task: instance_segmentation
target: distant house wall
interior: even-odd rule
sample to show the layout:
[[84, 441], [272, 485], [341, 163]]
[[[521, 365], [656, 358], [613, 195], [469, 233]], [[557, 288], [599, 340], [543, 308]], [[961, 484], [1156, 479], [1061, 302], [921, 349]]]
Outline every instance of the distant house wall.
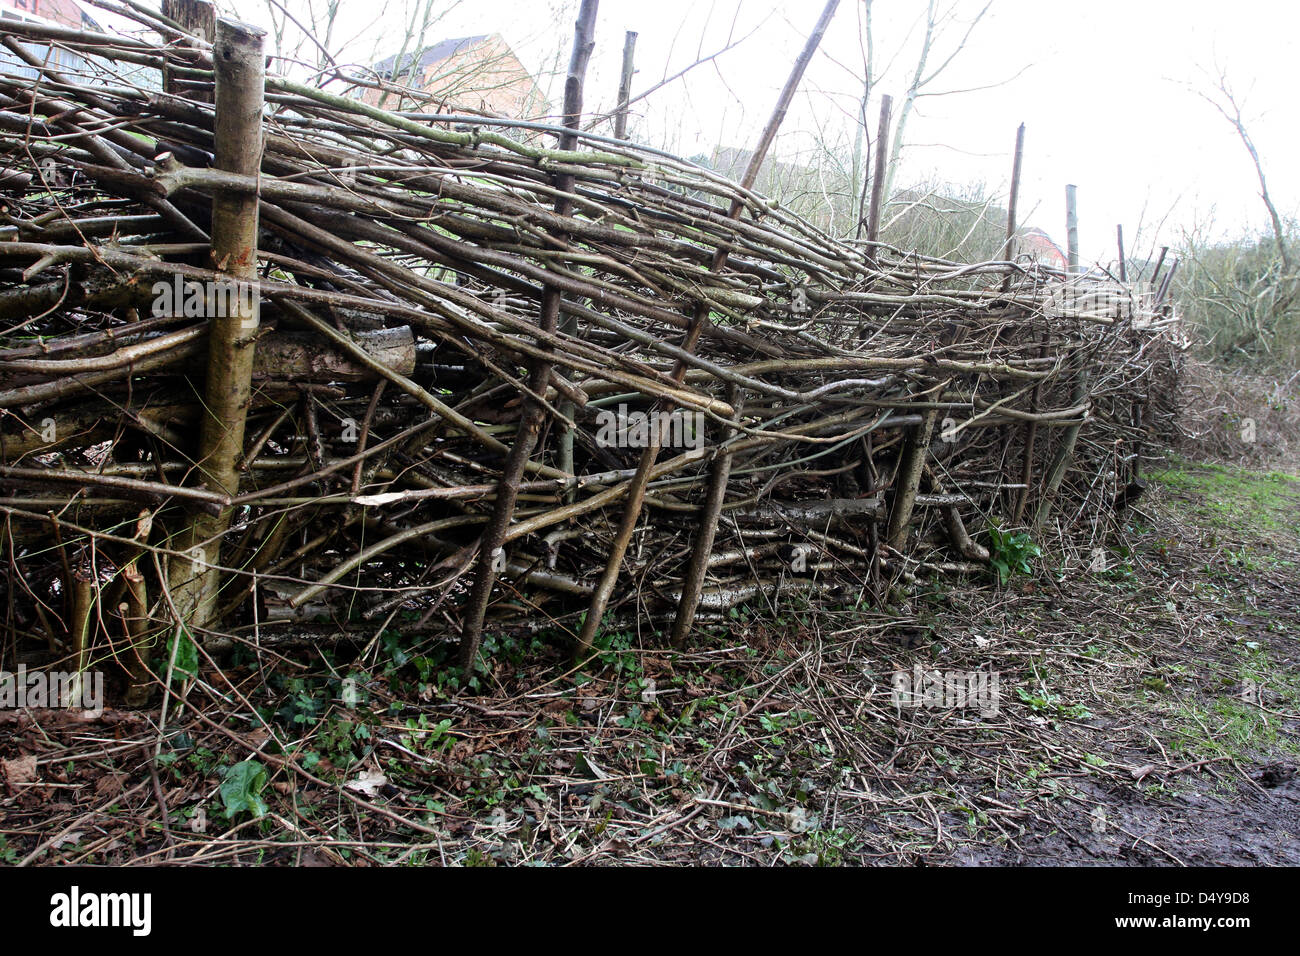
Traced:
[[1036, 262], [1051, 267], [1063, 269], [1067, 268], [1067, 257], [1055, 242], [1040, 229], [1030, 228], [1021, 233], [1017, 238], [1017, 254], [1031, 257]]
[[[0, 20], [13, 19], [51, 23], [75, 29], [100, 29], [97, 23], [92, 19], [72, 0], [0, 0]], [[63, 48], [25, 42], [24, 47], [52, 68], [66, 73], [83, 73], [88, 65], [84, 58]], [[0, 47], [0, 72], [31, 79], [37, 77], [37, 70], [8, 49]]]
[[[414, 83], [403, 70], [398, 69], [396, 83], [422, 90], [427, 96], [419, 101], [412, 97], [389, 94], [383, 104], [386, 109], [407, 109], [446, 105], [514, 118], [536, 117], [548, 112], [549, 104], [535, 80], [498, 33], [486, 37], [470, 38], [456, 46], [449, 54], [426, 65]], [[360, 98], [368, 104], [378, 106], [382, 95], [379, 90], [365, 89]]]
[[72, 0], [0, 0], [0, 10], [9, 9], [25, 14], [36, 16], [70, 28], [81, 29], [86, 26], [90, 26], [80, 7]]

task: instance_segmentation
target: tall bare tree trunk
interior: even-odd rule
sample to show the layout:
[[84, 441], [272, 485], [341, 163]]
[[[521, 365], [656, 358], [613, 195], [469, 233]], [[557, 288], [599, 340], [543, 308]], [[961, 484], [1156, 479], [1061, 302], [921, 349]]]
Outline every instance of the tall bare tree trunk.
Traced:
[[859, 104], [853, 151], [850, 190], [850, 209], [855, 221], [854, 237], [860, 239], [865, 225], [865, 213], [867, 198], [867, 186], [866, 165], [870, 160], [866, 139], [868, 119], [867, 109], [874, 84], [874, 51], [871, 18], [871, 0], [863, 0], [863, 21], [862, 32], [864, 48], [864, 71], [862, 95]]
[[638, 33], [634, 31], [626, 31], [615, 121], [615, 129], [614, 136], [618, 139], [627, 139], [626, 133], [631, 85], [634, 72], [634, 54]]

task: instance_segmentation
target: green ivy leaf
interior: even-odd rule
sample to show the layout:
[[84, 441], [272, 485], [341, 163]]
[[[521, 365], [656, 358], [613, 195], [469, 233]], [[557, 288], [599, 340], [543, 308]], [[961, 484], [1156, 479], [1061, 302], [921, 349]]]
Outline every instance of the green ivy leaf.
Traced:
[[258, 819], [268, 812], [267, 805], [260, 795], [267, 782], [267, 772], [265, 767], [256, 760], [247, 760], [234, 765], [227, 770], [220, 788], [220, 795], [224, 806], [226, 819], [232, 819], [246, 811]]
[[197, 648], [189, 632], [185, 627], [181, 626], [177, 629], [168, 645], [168, 660], [174, 660], [174, 673], [192, 679], [198, 678], [198, 653]]

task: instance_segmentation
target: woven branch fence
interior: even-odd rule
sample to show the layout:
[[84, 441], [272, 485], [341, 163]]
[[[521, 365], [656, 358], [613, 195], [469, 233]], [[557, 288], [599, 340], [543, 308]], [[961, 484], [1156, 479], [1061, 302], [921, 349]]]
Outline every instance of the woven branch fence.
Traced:
[[821, 600], [882, 602], [900, 577], [988, 570], [990, 525], [1069, 534], [1108, 516], [1140, 487], [1139, 469], [1173, 416], [1179, 363], [1175, 318], [1156, 290], [1054, 270], [1021, 258], [966, 264], [827, 235], [742, 185], [660, 151], [576, 130], [589, 36], [579, 28], [562, 127], [468, 115], [394, 114], [263, 72], [259, 32], [221, 21], [209, 41], [125, 7], [158, 35], [149, 41], [5, 21], [0, 79], [0, 490], [6, 647], [86, 663], [112, 653], [144, 684], [153, 646], [180, 624], [210, 644], [372, 634], [389, 625], [461, 636], [468, 661], [484, 628], [545, 627], [587, 649], [610, 620], [651, 622], [683, 641], [693, 623], [800, 588]]

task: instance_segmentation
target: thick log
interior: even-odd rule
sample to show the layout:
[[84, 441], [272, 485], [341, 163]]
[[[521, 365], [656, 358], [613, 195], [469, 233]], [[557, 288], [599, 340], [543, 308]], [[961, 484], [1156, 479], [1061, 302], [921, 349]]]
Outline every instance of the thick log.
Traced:
[[[337, 382], [364, 382], [376, 380], [379, 376], [372, 368], [362, 365], [340, 351], [330, 348], [322, 348], [319, 338], [309, 333], [286, 333], [280, 332], [258, 339], [252, 372], [254, 378], [286, 381]], [[414, 372], [416, 364], [416, 345], [414, 336], [409, 326], [352, 333], [352, 339], [376, 362], [398, 374], [408, 376]]]

